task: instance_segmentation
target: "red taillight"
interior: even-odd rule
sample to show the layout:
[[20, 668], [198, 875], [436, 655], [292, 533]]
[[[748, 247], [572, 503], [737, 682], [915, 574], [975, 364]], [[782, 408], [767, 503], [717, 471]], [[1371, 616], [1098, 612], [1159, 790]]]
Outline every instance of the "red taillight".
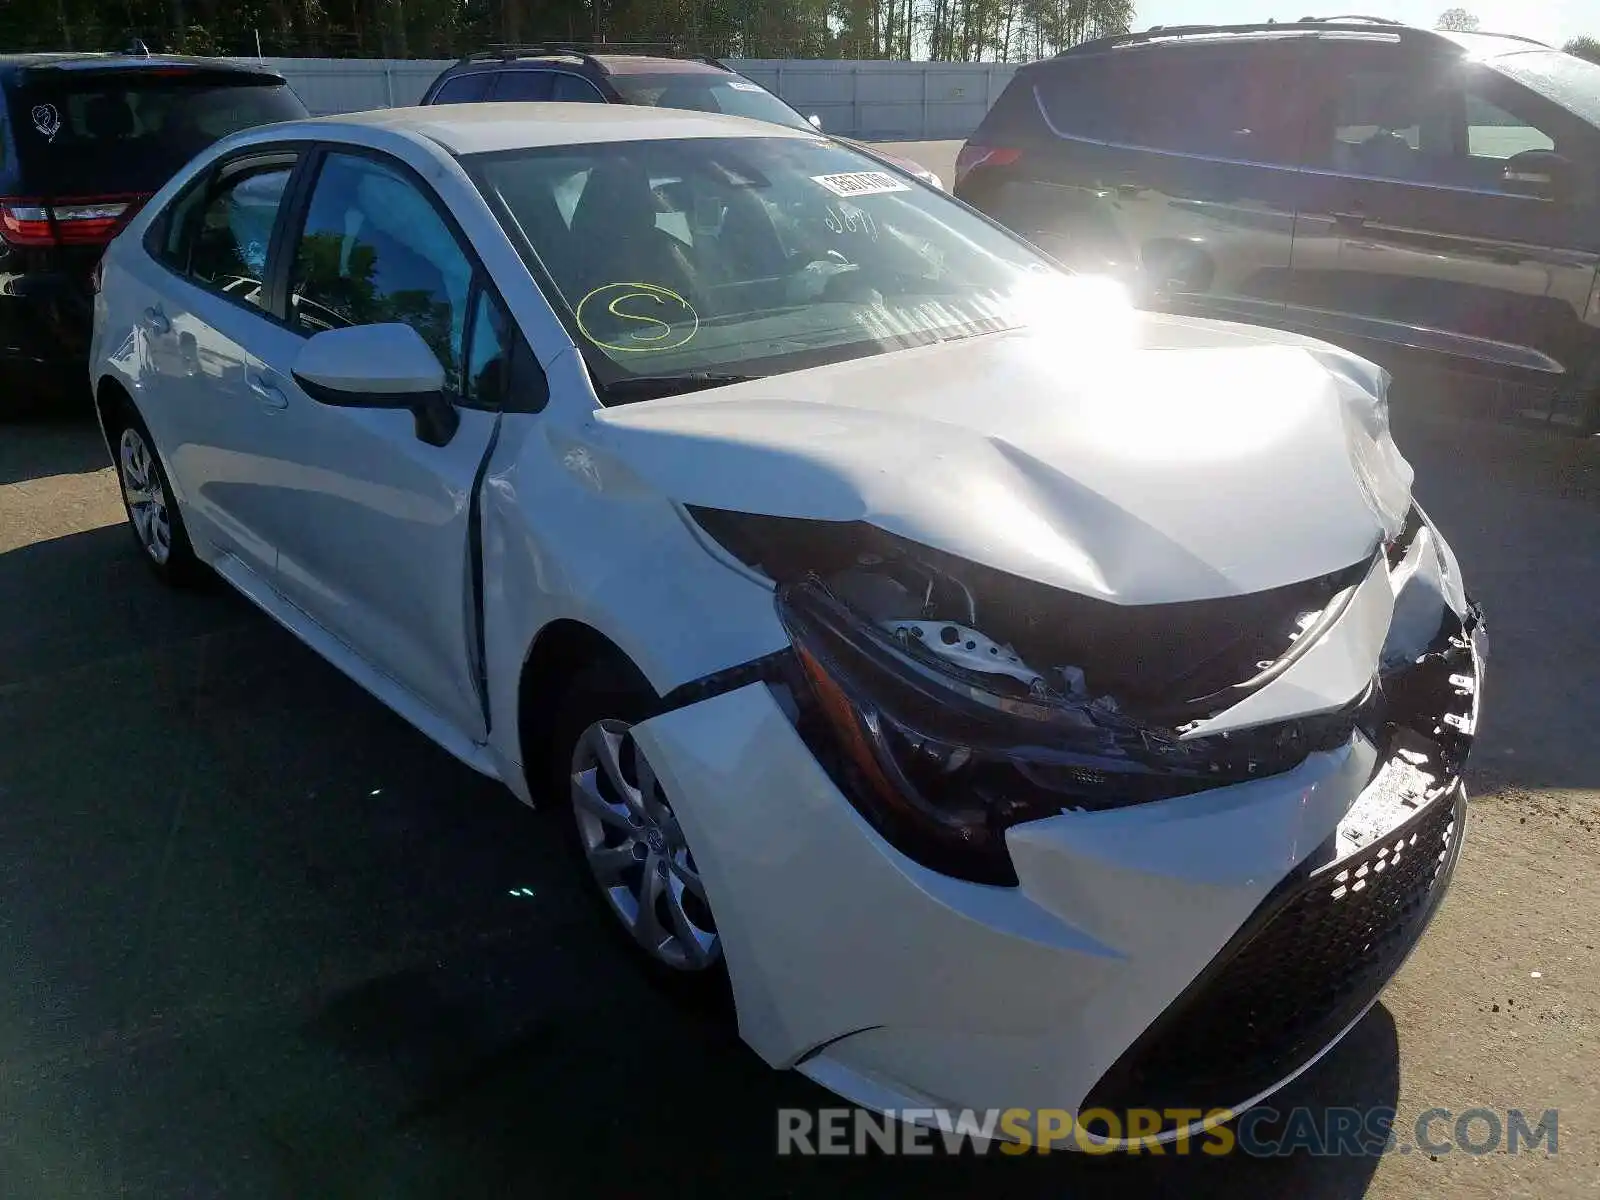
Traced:
[[67, 245], [102, 245], [110, 241], [137, 212], [149, 195], [134, 195], [66, 198], [52, 201], [32, 198], [0, 197], [0, 238], [12, 245], [23, 247], [51, 247]]
[[963, 146], [958, 154], [955, 166], [955, 184], [959, 185], [971, 171], [980, 166], [994, 167], [1007, 165], [1017, 162], [1021, 156], [1021, 150], [1010, 148], [997, 148], [974, 145], [969, 143]]
[[57, 241], [51, 222], [51, 215], [48, 206], [19, 199], [0, 199], [0, 237], [13, 246], [54, 246]]

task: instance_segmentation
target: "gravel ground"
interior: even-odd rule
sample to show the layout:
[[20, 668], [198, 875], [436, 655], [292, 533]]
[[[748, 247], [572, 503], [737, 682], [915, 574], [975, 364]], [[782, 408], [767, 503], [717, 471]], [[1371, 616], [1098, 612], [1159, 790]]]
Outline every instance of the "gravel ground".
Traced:
[[[1593, 735], [1600, 563], [1600, 447], [1434, 416], [1447, 396], [1398, 395], [1396, 436], [1419, 470], [1418, 494], [1451, 539], [1489, 618], [1491, 657], [1465, 852], [1450, 895], [1428, 936], [1370, 1016], [1278, 1104], [1395, 1106], [1402, 1129], [1426, 1108], [1559, 1109], [1559, 1153], [1257, 1159], [777, 1160], [774, 1108], [832, 1103], [804, 1080], [767, 1071], [723, 1026], [663, 1003], [603, 941], [541, 819], [456, 764], [242, 603], [222, 593], [173, 597], [153, 582], [135, 556], [96, 431], [70, 419], [0, 429], [0, 835], [0, 1196], [578, 1196], [671, 1193], [795, 1196], [888, 1193], [1036, 1195], [1398, 1197], [1592, 1196], [1600, 1185], [1600, 895], [1600, 740]], [[904, 147], [949, 179], [953, 143]]]

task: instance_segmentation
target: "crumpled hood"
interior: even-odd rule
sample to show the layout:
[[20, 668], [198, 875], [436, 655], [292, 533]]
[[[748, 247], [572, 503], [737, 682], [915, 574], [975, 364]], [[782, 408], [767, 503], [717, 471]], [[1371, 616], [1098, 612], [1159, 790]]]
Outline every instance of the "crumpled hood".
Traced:
[[1110, 318], [1096, 339], [1040, 329], [989, 335], [601, 411], [592, 430], [591, 451], [680, 503], [768, 515], [866, 523], [1030, 580], [1123, 604], [1163, 603], [1257, 592], [1345, 568], [1367, 557], [1385, 535], [1397, 534], [1410, 503], [1411, 471], [1388, 435], [1382, 373], [1365, 360], [1308, 339], [1210, 322], [1132, 313]]

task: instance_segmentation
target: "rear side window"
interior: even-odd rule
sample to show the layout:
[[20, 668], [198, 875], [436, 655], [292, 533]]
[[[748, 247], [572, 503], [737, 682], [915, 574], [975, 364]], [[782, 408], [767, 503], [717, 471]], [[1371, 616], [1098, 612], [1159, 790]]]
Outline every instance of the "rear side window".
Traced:
[[800, 129], [813, 131], [807, 120], [775, 95], [748, 79], [732, 74], [687, 71], [663, 74], [625, 74], [614, 76], [612, 82], [629, 104], [734, 115]]
[[132, 71], [79, 72], [66, 79], [38, 78], [39, 71], [11, 95], [10, 118], [22, 165], [21, 190], [30, 195], [77, 196], [154, 192], [184, 164], [218, 139], [244, 128], [307, 116], [307, 111], [286, 85], [272, 78], [239, 73], [196, 72], [191, 75]]
[[1058, 133], [1116, 144], [1233, 161], [1291, 165], [1298, 161], [1303, 124], [1295, 70], [1297, 51], [1280, 46], [1177, 48], [1091, 55], [1063, 70], [1040, 72], [1038, 94], [1049, 123]]
[[205, 183], [185, 190], [156, 224], [162, 234], [157, 256], [169, 267], [204, 289], [259, 308], [267, 309], [266, 266], [275, 224], [297, 158], [293, 153], [278, 153], [231, 160]]
[[551, 92], [551, 75], [548, 71], [528, 70], [505, 71], [500, 74], [494, 96], [495, 101], [522, 101], [533, 102], [549, 100]]
[[578, 76], [559, 72], [552, 78], [550, 100], [558, 102], [604, 103], [605, 99], [590, 82]]
[[1043, 127], [1034, 95], [1034, 85], [1039, 75], [1027, 70], [1019, 70], [993, 103], [971, 139], [974, 144], [984, 146], [1003, 146], [1016, 144], [1026, 136], [1035, 133]]
[[465, 74], [454, 77], [445, 82], [434, 97], [432, 102], [438, 104], [479, 102], [486, 98], [493, 80], [493, 74], [488, 72], [479, 72], [471, 74]]

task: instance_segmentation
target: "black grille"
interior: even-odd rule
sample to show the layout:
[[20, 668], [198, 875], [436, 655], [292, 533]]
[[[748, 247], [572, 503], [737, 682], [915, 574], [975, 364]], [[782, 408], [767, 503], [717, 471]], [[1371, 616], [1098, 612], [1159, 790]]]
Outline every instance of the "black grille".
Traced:
[[1420, 936], [1445, 889], [1460, 850], [1465, 794], [1457, 784], [1382, 839], [1344, 859], [1287, 879], [1269, 896], [1212, 963], [1095, 1085], [1083, 1104], [1123, 1113], [1131, 1108], [1212, 1108], [1243, 1104], [1299, 1068], [1351, 1022], [1374, 999]]

